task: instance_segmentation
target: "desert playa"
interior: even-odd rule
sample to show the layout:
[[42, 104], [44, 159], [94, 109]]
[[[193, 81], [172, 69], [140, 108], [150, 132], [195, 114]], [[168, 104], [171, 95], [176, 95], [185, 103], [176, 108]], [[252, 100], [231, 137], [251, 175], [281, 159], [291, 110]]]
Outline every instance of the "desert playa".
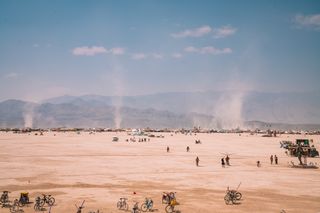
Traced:
[[[277, 137], [261, 137], [261, 135], [237, 134], [224, 134], [220, 133], [189, 135], [170, 133], [162, 133], [163, 138], [150, 138], [150, 142], [125, 142], [131, 137], [124, 133], [94, 133], [82, 132], [78, 134], [70, 132], [64, 133], [45, 132], [43, 136], [31, 134], [17, 134], [1, 132], [0, 137], [0, 191], [8, 190], [10, 199], [18, 198], [21, 192], [29, 192], [30, 199], [34, 202], [35, 197], [43, 194], [52, 194], [57, 201], [51, 210], [51, 213], [76, 212], [75, 204], [80, 205], [85, 200], [83, 212], [93, 211], [99, 209], [103, 212], [123, 212], [117, 209], [116, 204], [120, 197], [127, 197], [130, 210], [136, 201], [141, 205], [146, 196], [153, 199], [155, 212], [165, 212], [165, 205], [161, 204], [162, 193], [171, 191], [176, 192], [177, 201], [181, 204], [175, 208], [183, 212], [191, 213], [202, 212], [279, 212], [284, 209], [287, 213], [301, 212], [320, 213], [320, 169], [304, 169], [290, 168], [287, 163], [292, 161], [298, 164], [298, 158], [288, 157], [280, 147], [279, 141], [303, 138], [313, 139], [315, 147], [320, 149], [320, 136], [308, 135], [281, 135]], [[228, 186], [233, 190], [241, 183], [239, 190], [243, 196], [239, 205], [225, 205], [224, 196]], [[226, 153], [230, 154], [230, 166], [222, 168], [220, 160]], [[279, 165], [271, 165], [269, 158], [271, 154], [279, 156]], [[33, 204], [23, 208], [25, 213], [34, 212]], [[308, 158], [309, 162], [320, 164], [320, 158]], [[198, 168], [195, 164], [195, 159], [198, 155], [200, 161]], [[111, 142], [114, 136], [119, 138], [119, 142]], [[0, 212], [10, 212], [5, 208], [0, 208]], [[258, 160], [262, 163], [259, 169], [256, 164]], [[201, 140], [202, 144], [195, 144], [195, 140]], [[170, 146], [170, 153], [166, 151], [166, 146]], [[186, 146], [190, 146], [190, 152], [186, 152]]]

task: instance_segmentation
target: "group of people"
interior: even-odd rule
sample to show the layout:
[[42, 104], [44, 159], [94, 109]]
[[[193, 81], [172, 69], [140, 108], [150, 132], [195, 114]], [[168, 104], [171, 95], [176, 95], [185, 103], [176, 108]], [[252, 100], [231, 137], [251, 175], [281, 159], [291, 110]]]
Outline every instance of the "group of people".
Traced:
[[228, 155], [224, 158], [221, 158], [221, 164], [224, 169], [225, 165], [230, 166], [230, 158]]
[[277, 166], [278, 163], [278, 158], [275, 154], [274, 157], [272, 154], [270, 157], [270, 163], [273, 164], [273, 160]]
[[[224, 169], [225, 165], [230, 166], [230, 158], [228, 155], [224, 158], [221, 158], [221, 164]], [[200, 160], [198, 156], [197, 155], [195, 162], [196, 160], [196, 166], [200, 166], [199, 165]]]
[[[273, 162], [277, 165], [278, 165], [278, 159], [277, 155], [271, 155], [270, 158], [270, 163], [272, 166]], [[261, 162], [259, 161], [257, 161], [257, 167], [261, 167]]]

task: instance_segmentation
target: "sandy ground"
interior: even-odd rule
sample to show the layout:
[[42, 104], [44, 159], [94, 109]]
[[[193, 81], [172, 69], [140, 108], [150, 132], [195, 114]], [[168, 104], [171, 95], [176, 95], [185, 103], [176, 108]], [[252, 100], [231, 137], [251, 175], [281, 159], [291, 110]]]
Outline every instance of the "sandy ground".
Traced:
[[[105, 213], [122, 211], [117, 210], [116, 203], [120, 197], [128, 197], [130, 208], [135, 201], [142, 203], [145, 197], [151, 197], [155, 203], [156, 212], [163, 213], [165, 206], [161, 204], [161, 196], [163, 191], [172, 191], [177, 192], [177, 200], [182, 204], [177, 207], [181, 212], [193, 213], [232, 212], [280, 212], [283, 208], [287, 213], [300, 212], [312, 213], [320, 212], [320, 169], [294, 169], [288, 167], [288, 162], [293, 161], [297, 163], [298, 159], [285, 156], [284, 150], [279, 148], [279, 141], [288, 139], [305, 138], [313, 139], [317, 148], [320, 148], [320, 136], [284, 135], [274, 138], [265, 138], [258, 135], [239, 134], [199, 134], [190, 136], [179, 134], [163, 134], [165, 138], [151, 138], [150, 142], [138, 143], [129, 143], [124, 141], [129, 137], [126, 133], [99, 133], [91, 134], [83, 132], [79, 135], [75, 133], [47, 133], [43, 136], [7, 133], [1, 132], [0, 137], [0, 190], [10, 190], [10, 199], [18, 197], [20, 192], [26, 191], [30, 193], [31, 200], [42, 193], [52, 194], [56, 198], [56, 203], [52, 209], [51, 213], [69, 213], [76, 212], [75, 204], [80, 205], [82, 200], [86, 200], [84, 212], [100, 209]], [[225, 205], [223, 198], [227, 187], [236, 188], [241, 181], [240, 192], [244, 195], [240, 205]], [[231, 153], [231, 167], [221, 168], [220, 160], [224, 153]], [[269, 158], [270, 154], [276, 154], [279, 158], [279, 165], [270, 165]], [[23, 209], [25, 213], [34, 212], [33, 204]], [[195, 159], [198, 155], [200, 159], [200, 167], [195, 167]], [[310, 158], [309, 161], [320, 163], [320, 158]], [[119, 142], [112, 142], [112, 136], [119, 136]], [[257, 168], [256, 163], [257, 159], [261, 161], [263, 167]], [[200, 139], [202, 144], [195, 144], [194, 139]], [[9, 212], [8, 209], [0, 208], [0, 212]], [[170, 153], [166, 152], [166, 146], [170, 146]], [[186, 146], [190, 146], [190, 152], [186, 153]]]

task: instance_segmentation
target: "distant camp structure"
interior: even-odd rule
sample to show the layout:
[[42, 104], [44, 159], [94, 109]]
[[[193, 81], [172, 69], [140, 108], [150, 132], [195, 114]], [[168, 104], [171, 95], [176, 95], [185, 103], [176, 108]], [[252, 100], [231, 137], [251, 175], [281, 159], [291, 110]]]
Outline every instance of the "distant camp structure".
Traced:
[[119, 140], [119, 138], [117, 137], [113, 137], [112, 140], [114, 142], [118, 142]]
[[313, 140], [305, 139], [296, 139], [295, 143], [291, 141], [282, 141], [280, 142], [281, 148], [283, 148], [287, 150], [286, 153], [288, 153], [288, 155], [296, 157], [299, 157], [299, 153], [301, 153], [306, 156], [309, 157], [315, 157], [319, 156], [319, 153], [313, 144]]

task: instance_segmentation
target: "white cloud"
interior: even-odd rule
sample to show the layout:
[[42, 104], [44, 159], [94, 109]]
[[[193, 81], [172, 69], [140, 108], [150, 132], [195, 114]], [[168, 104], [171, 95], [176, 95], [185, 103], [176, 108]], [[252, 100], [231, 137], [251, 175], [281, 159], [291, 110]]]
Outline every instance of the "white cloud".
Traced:
[[107, 53], [108, 52], [107, 49], [101, 46], [93, 46], [91, 47], [85, 46], [81, 47], [78, 47], [73, 49], [72, 52], [74, 55], [79, 56], [93, 56], [99, 54]]
[[209, 26], [206, 25], [201, 27], [193, 29], [188, 29], [184, 31], [176, 33], [171, 34], [172, 37], [177, 38], [194, 37], [201, 37], [208, 34], [212, 31], [212, 28]]
[[198, 49], [192, 46], [188, 46], [190, 47], [187, 47], [183, 50], [186, 52], [198, 52]]
[[113, 48], [109, 51], [114, 55], [123, 55], [125, 53], [125, 49], [120, 47], [116, 47], [114, 48]]
[[179, 53], [174, 53], [173, 52], [172, 57], [178, 59], [183, 57], [183, 55]]
[[211, 54], [215, 55], [226, 54], [232, 53], [232, 49], [230, 48], [224, 48], [222, 49], [216, 48], [212, 46], [207, 46], [199, 48], [193, 47], [194, 46], [189, 46], [184, 49], [185, 52], [193, 53], [204, 54]]
[[136, 54], [132, 54], [132, 59], [137, 60], [141, 60], [147, 58], [147, 55], [143, 53], [134, 53]]
[[316, 30], [320, 30], [320, 14], [306, 15], [299, 15], [301, 14], [294, 16], [293, 22], [300, 28], [308, 28]]
[[9, 79], [13, 79], [19, 77], [19, 74], [14, 72], [10, 72], [12, 73], [8, 73], [4, 75], [4, 78]]
[[224, 38], [231, 35], [236, 34], [234, 33], [238, 30], [237, 29], [230, 26], [224, 26], [220, 28], [218, 28], [213, 30], [214, 38]]
[[153, 58], [158, 59], [162, 59], [164, 56], [162, 54], [156, 53], [154, 53], [152, 54]]

